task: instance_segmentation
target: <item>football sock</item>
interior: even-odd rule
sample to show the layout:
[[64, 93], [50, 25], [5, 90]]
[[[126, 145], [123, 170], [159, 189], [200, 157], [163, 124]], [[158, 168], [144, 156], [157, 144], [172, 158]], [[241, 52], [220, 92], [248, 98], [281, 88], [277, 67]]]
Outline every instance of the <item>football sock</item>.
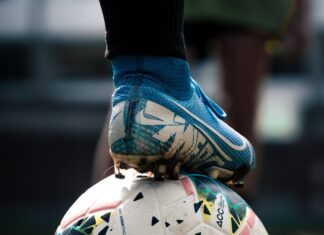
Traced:
[[174, 57], [162, 56], [163, 57], [155, 56], [127, 55], [125, 56], [120, 56], [112, 59], [113, 74], [113, 78], [116, 88], [120, 87], [123, 84], [130, 82], [134, 83], [134, 79], [139, 85], [143, 82], [143, 79], [148, 79], [152, 81], [156, 81], [158, 85], [163, 87], [165, 91], [169, 93], [172, 96], [178, 99], [187, 99], [191, 96], [192, 92], [190, 74], [189, 65], [186, 60]]
[[106, 56], [112, 59], [121, 55], [141, 55], [170, 56], [185, 59], [185, 48], [183, 32], [183, 16], [184, 0], [142, 0], [138, 1], [134, 0], [100, 0], [102, 10], [105, 22], [106, 30], [106, 39], [107, 45]]

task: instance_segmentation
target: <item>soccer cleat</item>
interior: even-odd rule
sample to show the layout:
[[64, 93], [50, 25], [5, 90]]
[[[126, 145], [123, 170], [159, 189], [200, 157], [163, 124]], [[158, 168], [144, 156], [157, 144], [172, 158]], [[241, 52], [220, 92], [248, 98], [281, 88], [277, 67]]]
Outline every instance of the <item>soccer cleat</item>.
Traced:
[[113, 110], [110, 122], [109, 133], [110, 152], [115, 163], [116, 175], [122, 177], [120, 169], [133, 168], [142, 173], [150, 171], [154, 173], [156, 179], [161, 180], [168, 178], [178, 179], [180, 168], [188, 172], [194, 172], [206, 174], [229, 185], [238, 186], [243, 184], [245, 175], [255, 166], [255, 154], [250, 142], [230, 127], [223, 121], [226, 116], [224, 111], [204, 94], [197, 83], [191, 78], [190, 98], [176, 98], [169, 93], [166, 88], [155, 79], [148, 75], [134, 73], [121, 80], [113, 96]]

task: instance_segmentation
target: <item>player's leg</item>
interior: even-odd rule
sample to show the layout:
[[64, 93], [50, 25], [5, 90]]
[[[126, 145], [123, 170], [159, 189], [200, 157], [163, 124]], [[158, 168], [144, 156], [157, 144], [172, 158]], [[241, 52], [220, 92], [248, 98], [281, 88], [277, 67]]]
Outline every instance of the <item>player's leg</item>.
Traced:
[[255, 127], [258, 102], [259, 90], [261, 83], [267, 71], [269, 60], [264, 47], [265, 47], [266, 37], [260, 34], [239, 31], [225, 33], [220, 37], [221, 51], [221, 55], [223, 67], [224, 81], [224, 86], [226, 95], [227, 109], [231, 114], [229, 118], [229, 122], [233, 128], [242, 133], [251, 141], [258, 154], [258, 165], [256, 169], [248, 175], [245, 186], [243, 190], [246, 195], [251, 196], [256, 188], [261, 162], [260, 145], [256, 136], [256, 129]]
[[114, 173], [114, 164], [109, 152], [109, 148], [108, 135], [107, 136], [108, 130], [108, 126], [111, 114], [111, 111], [108, 111], [105, 120], [103, 128], [97, 144], [93, 163], [93, 169], [91, 177], [91, 184], [94, 184], [98, 182], [104, 178]]
[[224, 123], [225, 114], [223, 110], [203, 93], [197, 83], [190, 77], [189, 66], [185, 59], [184, 50], [183, 32], [182, 28], [183, 0], [130, 1], [114, 0], [101, 0], [107, 29], [107, 36], [108, 56], [112, 59], [113, 71], [113, 78], [116, 90], [113, 96], [113, 110], [109, 128], [110, 148], [117, 170], [130, 166], [142, 172], [153, 171], [156, 176], [176, 178], [181, 167], [187, 170], [204, 173], [231, 183], [240, 182], [246, 174], [255, 164], [255, 158], [254, 151], [251, 145], [246, 139]]

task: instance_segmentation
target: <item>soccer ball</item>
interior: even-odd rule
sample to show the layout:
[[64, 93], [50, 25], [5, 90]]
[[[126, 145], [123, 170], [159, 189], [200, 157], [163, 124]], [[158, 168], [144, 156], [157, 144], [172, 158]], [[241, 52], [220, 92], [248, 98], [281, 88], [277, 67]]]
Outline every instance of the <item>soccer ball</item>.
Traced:
[[125, 179], [118, 179], [113, 176], [108, 177], [86, 191], [72, 206], [65, 215], [56, 231], [56, 235], [104, 235], [108, 234], [137, 235], [158, 235], [162, 234], [175, 235], [185, 234], [196, 235], [223, 235], [227, 234], [250, 235], [262, 235], [267, 234], [266, 230], [259, 219], [245, 201], [229, 188], [217, 181], [207, 176], [195, 174], [182, 175], [179, 180], [167, 180], [160, 182], [148, 177], [137, 178], [128, 174]]

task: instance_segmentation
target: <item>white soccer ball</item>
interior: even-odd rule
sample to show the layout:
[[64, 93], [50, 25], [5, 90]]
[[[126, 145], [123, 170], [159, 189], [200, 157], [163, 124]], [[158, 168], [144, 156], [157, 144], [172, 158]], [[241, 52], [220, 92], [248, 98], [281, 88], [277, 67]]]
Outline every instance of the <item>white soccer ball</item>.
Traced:
[[243, 199], [230, 189], [212, 178], [202, 175], [182, 175], [179, 180], [166, 180], [162, 183], [149, 178], [135, 178], [129, 175], [124, 179], [118, 179], [113, 176], [108, 177], [86, 191], [72, 206], [65, 215], [56, 231], [56, 235], [104, 235], [108, 234], [121, 235], [178, 235], [182, 234], [199, 235], [223, 235], [227, 234], [250, 235], [263, 235], [268, 233], [259, 219]]

